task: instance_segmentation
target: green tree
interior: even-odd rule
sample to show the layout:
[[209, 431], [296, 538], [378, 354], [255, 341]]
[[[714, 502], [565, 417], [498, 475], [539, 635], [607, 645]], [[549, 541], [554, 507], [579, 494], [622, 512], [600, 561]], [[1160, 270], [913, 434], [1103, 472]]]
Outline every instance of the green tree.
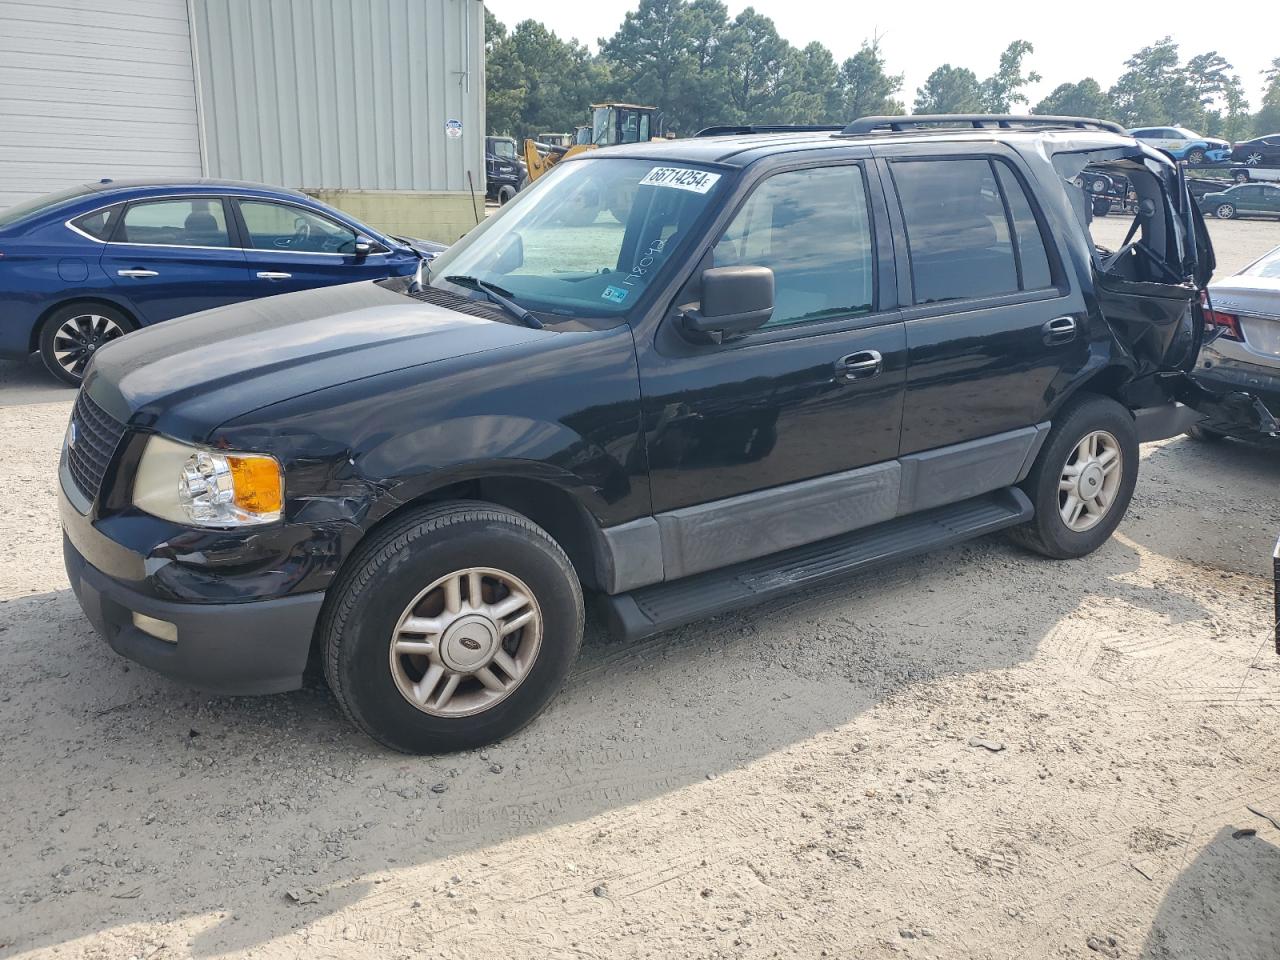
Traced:
[[591, 56], [585, 47], [575, 41], [564, 41], [538, 21], [525, 20], [507, 34], [488, 24], [486, 34], [491, 46], [486, 77], [490, 130], [510, 134], [520, 138], [534, 136], [543, 131], [565, 131], [586, 120], [587, 107], [595, 92], [604, 88], [608, 78], [604, 64]]
[[986, 112], [1001, 114], [1009, 113], [1014, 104], [1024, 104], [1029, 101], [1024, 91], [1026, 86], [1041, 81], [1041, 76], [1033, 70], [1023, 74], [1023, 63], [1027, 56], [1034, 52], [1033, 44], [1024, 40], [1016, 40], [1010, 44], [1001, 55], [997, 72], [984, 80], [981, 86], [982, 109]]
[[920, 114], [953, 113], [975, 113], [983, 111], [983, 88], [975, 73], [970, 69], [944, 64], [933, 71], [926, 80], [924, 85], [918, 89], [914, 105], [914, 112]]
[[727, 50], [725, 62], [727, 103], [723, 120], [727, 122], [747, 122], [774, 118], [781, 113], [774, 100], [791, 49], [789, 44], [779, 36], [771, 18], [760, 14], [748, 6], [733, 20], [726, 33], [725, 43]]
[[864, 42], [857, 53], [842, 64], [840, 70], [840, 81], [842, 88], [843, 119], [852, 120], [864, 116], [901, 114], [905, 112], [903, 104], [894, 97], [901, 89], [903, 77], [887, 73], [885, 60], [880, 50], [878, 36]]
[[1178, 47], [1169, 36], [1139, 51], [1126, 61], [1126, 69], [1109, 92], [1117, 119], [1126, 126], [1194, 124], [1203, 120], [1199, 94], [1179, 63]]
[[1033, 107], [1031, 112], [1035, 114], [1110, 119], [1113, 114], [1112, 105], [1107, 95], [1093, 78], [1086, 78], [1075, 83], [1066, 83], [1059, 85]]
[[800, 50], [791, 49], [785, 62], [776, 98], [776, 117], [781, 122], [804, 124], [831, 123], [842, 120], [842, 94], [839, 69], [830, 51], [816, 40]]
[[1259, 136], [1280, 132], [1280, 56], [1271, 62], [1271, 66], [1263, 72], [1266, 83], [1260, 109], [1253, 119], [1253, 127], [1252, 134]]
[[613, 67], [615, 79], [626, 91], [628, 96], [670, 110], [675, 106], [673, 94], [684, 77], [689, 71], [690, 45], [685, 29], [684, 13], [686, 6], [685, 0], [641, 0], [636, 10], [627, 12], [619, 29], [612, 37], [600, 41], [602, 55]]

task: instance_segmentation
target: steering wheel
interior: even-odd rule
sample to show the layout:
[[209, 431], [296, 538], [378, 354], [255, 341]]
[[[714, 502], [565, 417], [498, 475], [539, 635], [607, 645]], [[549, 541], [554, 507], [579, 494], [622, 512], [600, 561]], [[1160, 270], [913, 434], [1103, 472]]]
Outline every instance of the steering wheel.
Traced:
[[295, 230], [293, 238], [290, 244], [291, 247], [301, 247], [307, 244], [311, 236], [311, 227], [310, 222], [305, 218], [300, 216], [295, 218], [294, 225]]

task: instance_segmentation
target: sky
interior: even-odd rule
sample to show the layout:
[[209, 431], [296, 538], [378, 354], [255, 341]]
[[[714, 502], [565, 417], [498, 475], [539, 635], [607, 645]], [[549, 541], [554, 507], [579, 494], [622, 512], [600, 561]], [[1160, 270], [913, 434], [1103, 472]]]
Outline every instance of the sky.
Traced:
[[[1252, 111], [1258, 109], [1263, 85], [1262, 72], [1280, 52], [1280, 31], [1249, 28], [1238, 18], [1210, 13], [1202, 2], [1167, 0], [1159, 4], [1113, 6], [1106, 3], [1049, 3], [1033, 0], [923, 0], [877, 4], [812, 0], [725, 0], [731, 17], [749, 5], [773, 19], [781, 35], [798, 48], [818, 39], [841, 61], [855, 53], [863, 40], [879, 33], [889, 72], [905, 74], [900, 98], [910, 107], [916, 91], [935, 67], [944, 63], [971, 68], [980, 78], [994, 73], [1001, 51], [1014, 39], [1027, 39], [1036, 47], [1026, 64], [1044, 77], [1027, 91], [1033, 104], [1059, 84], [1092, 76], [1106, 89], [1124, 69], [1123, 62], [1137, 50], [1171, 34], [1183, 58], [1215, 49], [1234, 65], [1244, 84]], [[523, 19], [538, 18], [561, 37], [574, 37], [596, 51], [598, 39], [610, 37], [637, 0], [591, 0], [587, 3], [554, 0], [534, 5], [525, 0], [484, 0], [492, 13], [509, 27]], [[1143, 22], [1143, 9], [1150, 9], [1149, 22]]]

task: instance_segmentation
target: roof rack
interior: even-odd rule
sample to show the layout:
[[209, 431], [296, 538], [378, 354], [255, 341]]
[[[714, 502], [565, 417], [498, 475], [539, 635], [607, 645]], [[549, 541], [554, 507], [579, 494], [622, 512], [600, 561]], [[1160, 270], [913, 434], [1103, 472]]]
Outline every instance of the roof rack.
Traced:
[[939, 114], [903, 116], [868, 116], [856, 120], [841, 129], [841, 135], [850, 136], [874, 133], [896, 133], [924, 128], [951, 127], [967, 127], [973, 129], [1012, 129], [1022, 127], [1035, 127], [1089, 129], [1127, 135], [1126, 131], [1116, 123], [1095, 119], [1067, 116], [971, 114]]
[[768, 133], [811, 132], [840, 132], [847, 128], [843, 125], [816, 125], [753, 124], [749, 125], [723, 125], [707, 127], [695, 133], [693, 137], [706, 137], [732, 135], [744, 135]]

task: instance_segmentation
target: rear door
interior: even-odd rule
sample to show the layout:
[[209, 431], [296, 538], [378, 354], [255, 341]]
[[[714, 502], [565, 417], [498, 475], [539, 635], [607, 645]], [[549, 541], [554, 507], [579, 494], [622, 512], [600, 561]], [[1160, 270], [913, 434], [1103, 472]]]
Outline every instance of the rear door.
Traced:
[[259, 296], [411, 273], [416, 266], [416, 260], [375, 242], [372, 253], [360, 257], [355, 251], [357, 232], [354, 228], [300, 204], [257, 198], [233, 198], [243, 237], [248, 273]]
[[234, 244], [227, 200], [216, 196], [187, 196], [130, 201], [103, 254], [100, 266], [135, 309], [143, 323], [152, 323], [253, 297], [243, 251]]
[[902, 436], [903, 455], [1020, 430], [1045, 422], [1061, 391], [1076, 378], [1088, 361], [1089, 319], [1082, 296], [1068, 285], [1063, 264], [1018, 161], [1013, 156], [962, 154], [913, 158], [906, 150], [882, 162], [885, 178], [897, 196], [889, 205], [895, 216], [898, 245], [910, 267], [899, 271], [900, 295], [905, 307], [908, 365]]

